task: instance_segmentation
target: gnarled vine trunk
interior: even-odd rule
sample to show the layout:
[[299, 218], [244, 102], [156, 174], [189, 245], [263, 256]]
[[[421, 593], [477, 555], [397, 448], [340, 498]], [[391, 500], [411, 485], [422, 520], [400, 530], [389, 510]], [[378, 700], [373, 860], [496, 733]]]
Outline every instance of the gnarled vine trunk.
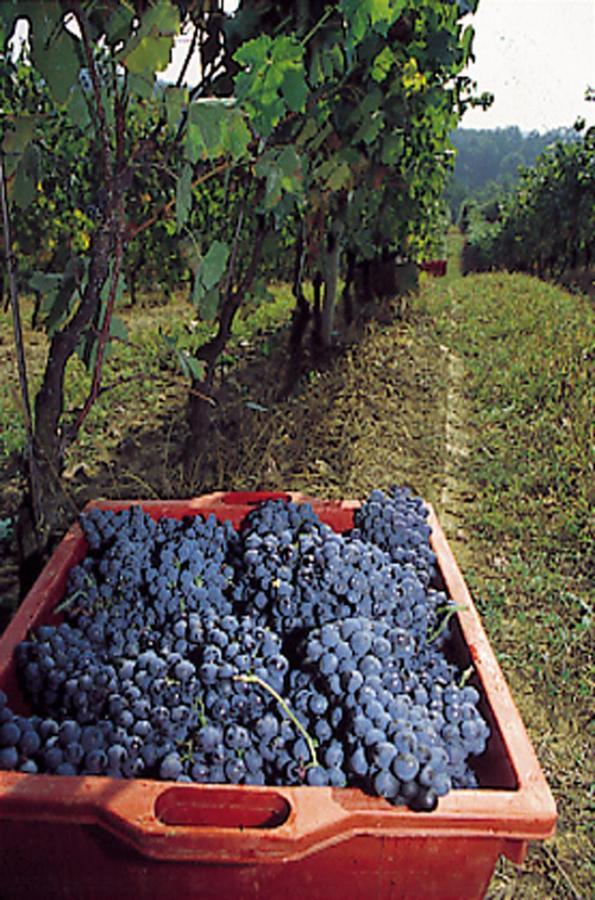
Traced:
[[320, 341], [323, 347], [327, 348], [331, 346], [337, 296], [340, 253], [340, 234], [341, 230], [339, 221], [335, 218], [327, 236], [327, 244], [323, 262], [323, 270], [324, 292], [321, 318]]
[[65, 492], [61, 477], [64, 466], [64, 453], [72, 437], [64, 432], [64, 382], [66, 367], [83, 333], [92, 323], [97, 315], [102, 291], [109, 275], [109, 263], [111, 240], [110, 226], [106, 224], [94, 234], [88, 281], [78, 310], [65, 327], [54, 335], [51, 341], [42, 382], [35, 399], [33, 432], [29, 458], [26, 468], [28, 488], [24, 494], [18, 514], [17, 532], [21, 578], [21, 593], [25, 593], [36, 577], [45, 559], [52, 534], [62, 527], [66, 516], [72, 518], [77, 512]]

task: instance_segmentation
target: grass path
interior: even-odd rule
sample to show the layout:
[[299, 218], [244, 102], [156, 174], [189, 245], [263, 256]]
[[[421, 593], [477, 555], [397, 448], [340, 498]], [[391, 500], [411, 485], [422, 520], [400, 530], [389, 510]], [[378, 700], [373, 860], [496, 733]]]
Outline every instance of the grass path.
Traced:
[[449, 284], [428, 283], [420, 298], [421, 305], [436, 323], [439, 340], [448, 347], [450, 385], [446, 396], [459, 395], [465, 421], [462, 430], [449, 429], [467, 439], [466, 453], [459, 455], [456, 466], [447, 466], [442, 513], [450, 538], [557, 801], [560, 821], [556, 838], [533, 847], [520, 870], [502, 861], [487, 895], [491, 898], [588, 898], [593, 884], [593, 848], [589, 801], [593, 772], [589, 727], [593, 692], [592, 643], [592, 569], [593, 531], [590, 513], [594, 480], [591, 440], [593, 385], [588, 373], [593, 351], [593, 314], [586, 300], [526, 277], [496, 274], [452, 279]]

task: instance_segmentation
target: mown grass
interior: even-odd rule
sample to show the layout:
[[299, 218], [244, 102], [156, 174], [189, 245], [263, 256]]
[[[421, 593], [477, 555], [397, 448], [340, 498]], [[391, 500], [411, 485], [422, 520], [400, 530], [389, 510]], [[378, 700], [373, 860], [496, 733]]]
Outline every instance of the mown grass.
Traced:
[[557, 840], [529, 856], [528, 869], [547, 871], [547, 881], [524, 879], [504, 864], [492, 896], [537, 897], [588, 896], [592, 883], [592, 845], [589, 832], [589, 728], [594, 683], [592, 659], [593, 487], [593, 398], [594, 316], [587, 299], [522, 275], [494, 274], [455, 279], [449, 284], [425, 283], [419, 304], [436, 322], [438, 338], [463, 359], [466, 376], [464, 387], [468, 432], [468, 460], [461, 465], [460, 477], [473, 497], [461, 510], [467, 540], [456, 549], [490, 637], [506, 673], [558, 802], [560, 820]]

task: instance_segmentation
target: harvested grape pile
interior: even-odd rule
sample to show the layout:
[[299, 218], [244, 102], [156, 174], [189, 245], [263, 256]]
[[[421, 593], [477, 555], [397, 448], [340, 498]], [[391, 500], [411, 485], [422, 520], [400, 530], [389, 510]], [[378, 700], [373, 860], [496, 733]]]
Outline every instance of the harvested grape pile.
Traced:
[[449, 789], [477, 786], [471, 759], [484, 751], [489, 730], [477, 707], [480, 696], [443, 652], [453, 605], [435, 585], [435, 566], [425, 505], [406, 489], [392, 488], [387, 494], [375, 489], [354, 517], [354, 529], [341, 535], [319, 520], [310, 505], [268, 500], [246, 516], [239, 531], [213, 517], [153, 520], [137, 506], [118, 513], [94, 509], [81, 518], [89, 549], [83, 561], [71, 570], [61, 610], [67, 618], [60, 624], [42, 626], [16, 649], [19, 677], [35, 715], [15, 715], [0, 691], [0, 768], [66, 775], [87, 774], [213, 783], [353, 786], [418, 810], [432, 810]]

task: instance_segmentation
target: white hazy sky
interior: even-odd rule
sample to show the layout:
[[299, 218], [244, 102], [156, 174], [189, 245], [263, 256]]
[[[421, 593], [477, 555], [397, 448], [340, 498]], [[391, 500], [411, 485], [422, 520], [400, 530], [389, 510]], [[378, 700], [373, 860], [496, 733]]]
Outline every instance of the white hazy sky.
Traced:
[[466, 128], [494, 128], [517, 124], [523, 131], [534, 130], [543, 131], [560, 126], [571, 127], [578, 116], [584, 117], [590, 125], [595, 125], [595, 102], [585, 102], [584, 97], [586, 86], [595, 87], [595, 0], [480, 0], [478, 12], [469, 18], [475, 29], [474, 53], [477, 61], [467, 71], [477, 82], [479, 90], [495, 94], [495, 102], [488, 111], [471, 110], [463, 117], [462, 126]]
[[[465, 128], [495, 128], [517, 125], [524, 131], [544, 131], [559, 127], [571, 127], [579, 116], [584, 117], [589, 125], [595, 125], [595, 102], [585, 102], [584, 97], [587, 86], [595, 87], [595, 0], [480, 0], [477, 14], [467, 17], [475, 29], [474, 51], [477, 61], [469, 67], [468, 74], [477, 81], [479, 92], [486, 91], [495, 95], [495, 102], [487, 112], [475, 108], [466, 113], [461, 124]], [[180, 47], [167, 74], [174, 80], [180, 67], [183, 52]], [[237, 4], [233, 0], [227, 0], [226, 7], [231, 11]]]

